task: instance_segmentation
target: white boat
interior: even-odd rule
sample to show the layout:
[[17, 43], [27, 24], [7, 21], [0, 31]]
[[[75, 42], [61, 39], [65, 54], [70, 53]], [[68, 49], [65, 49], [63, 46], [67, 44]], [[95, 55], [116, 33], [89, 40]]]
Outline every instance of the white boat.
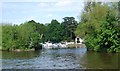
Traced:
[[46, 44], [42, 44], [42, 48], [52, 48], [52, 43], [46, 42], [44, 43]]
[[52, 44], [52, 47], [55, 48], [59, 48], [59, 43], [56, 43]]
[[59, 43], [59, 47], [62, 48], [67, 48], [67, 44], [65, 43]]
[[52, 43], [54, 44], [47, 42], [46, 41], [44, 45], [42, 42], [42, 47], [45, 48], [67, 48], [67, 44], [65, 43]]

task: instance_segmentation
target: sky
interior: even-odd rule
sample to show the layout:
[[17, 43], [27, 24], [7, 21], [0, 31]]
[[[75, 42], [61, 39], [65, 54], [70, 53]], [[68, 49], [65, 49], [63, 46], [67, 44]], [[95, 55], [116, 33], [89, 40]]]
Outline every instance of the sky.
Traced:
[[67, 17], [76, 17], [74, 18], [78, 21], [79, 20], [78, 15], [79, 17], [83, 9], [84, 5], [85, 4], [81, 1], [75, 0], [56, 0], [58, 1], [54, 0], [48, 0], [42, 1], [44, 0], [39, 1], [35, 0], [37, 1], [29, 1], [31, 0], [24, 1], [20, 0], [22, 1], [5, 1], [0, 4], [1, 5], [0, 8], [3, 8], [1, 9], [2, 11], [2, 21], [0, 22], [5, 23], [20, 24], [26, 22], [26, 21], [35, 20], [37, 22], [45, 24], [46, 23], [50, 23], [52, 19], [55, 19], [59, 21], [60, 22], [64, 21], [63, 20], [62, 18]]
[[[46, 23], [50, 23], [52, 19], [55, 19], [59, 21], [60, 22], [64, 21], [63, 20], [62, 18], [67, 17], [75, 17], [76, 20], [79, 21], [79, 18], [82, 11], [83, 11], [84, 5], [85, 0], [0, 0], [0, 23], [6, 23], [19, 24], [23, 23], [27, 21], [34, 20], [37, 22], [45, 24]], [[114, 1], [116, 0], [111, 0]]]

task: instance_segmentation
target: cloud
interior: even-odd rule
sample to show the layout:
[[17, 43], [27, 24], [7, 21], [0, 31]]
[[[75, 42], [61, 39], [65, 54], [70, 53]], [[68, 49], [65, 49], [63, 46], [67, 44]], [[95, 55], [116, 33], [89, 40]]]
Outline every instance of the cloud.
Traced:
[[2, 14], [2, 18], [3, 22], [6, 21], [14, 23], [21, 23], [25, 21], [32, 20], [32, 19], [36, 21], [44, 23], [46, 22], [50, 22], [52, 18], [53, 19], [54, 18], [61, 21], [62, 18], [66, 16], [70, 16], [77, 17], [75, 16], [79, 15], [80, 12], [83, 7], [82, 8], [83, 3], [81, 1], [77, 2], [72, 0], [62, 0], [60, 1], [56, 0], [56, 2], [5, 2], [2, 8], [3, 13]]
[[67, 7], [71, 5], [72, 3], [72, 1], [70, 0], [61, 0], [57, 2], [56, 2], [55, 6], [58, 7]]

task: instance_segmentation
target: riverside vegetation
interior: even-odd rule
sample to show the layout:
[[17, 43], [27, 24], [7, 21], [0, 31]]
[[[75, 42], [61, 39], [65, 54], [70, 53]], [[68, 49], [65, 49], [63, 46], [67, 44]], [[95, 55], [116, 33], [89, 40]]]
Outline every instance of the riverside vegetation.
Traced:
[[41, 44], [39, 43], [43, 43], [49, 41], [50, 41], [54, 43], [60, 42], [63, 41], [73, 41], [75, 37], [75, 36], [74, 32], [77, 26], [77, 22], [74, 17], [66, 17], [62, 19], [64, 19], [64, 20], [61, 24], [56, 20], [52, 20], [51, 23], [43, 24], [38, 23], [33, 20], [26, 22], [20, 25], [17, 25], [3, 24], [2, 29], [2, 50], [14, 50], [19, 49], [23, 50], [34, 49], [36, 50], [41, 48]]
[[80, 17], [80, 22], [77, 22], [74, 17], [64, 17], [63, 20], [65, 20], [61, 23], [60, 23], [56, 20], [55, 19], [51, 21], [51, 23], [42, 24], [38, 23], [33, 20], [23, 23], [19, 25], [15, 25], [5, 24], [2, 25], [2, 50], [9, 50], [22, 49], [26, 50], [27, 49], [31, 49], [33, 48], [37, 50], [42, 46], [38, 43], [43, 43], [47, 41], [50, 41], [54, 43], [64, 41], [74, 41], [75, 37], [78, 36], [84, 39], [85, 40], [85, 44], [88, 50], [99, 51], [116, 52], [120, 52], [120, 28], [118, 7], [120, 4], [120, 2], [112, 3], [91, 2], [86, 2], [88, 3], [85, 3], [84, 9]]
[[119, 14], [119, 10], [118, 6], [120, 5], [120, 2], [112, 3], [101, 3], [89, 2], [85, 4], [85, 8], [83, 12], [81, 17], [81, 21], [75, 32], [76, 32], [77, 36], [78, 34], [79, 36], [84, 38], [86, 43], [86, 48], [87, 46], [88, 50], [100, 51], [115, 52], [120, 52], [120, 27], [119, 29], [120, 25]]

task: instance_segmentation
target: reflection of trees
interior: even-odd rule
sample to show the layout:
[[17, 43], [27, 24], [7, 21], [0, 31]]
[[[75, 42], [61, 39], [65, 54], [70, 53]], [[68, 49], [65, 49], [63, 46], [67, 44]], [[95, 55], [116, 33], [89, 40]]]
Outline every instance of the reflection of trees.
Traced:
[[118, 58], [117, 57], [118, 55], [117, 54], [109, 53], [110, 54], [106, 53], [94, 52], [88, 51], [90, 52], [85, 53], [87, 54], [82, 58], [82, 61], [81, 61], [84, 66], [88, 68], [117, 68], [118, 67], [117, 62], [118, 64]]
[[2, 58], [5, 59], [28, 59], [33, 58], [39, 56], [40, 56], [40, 51], [28, 51], [24, 52], [26, 51], [22, 52], [12, 52], [2, 51]]

